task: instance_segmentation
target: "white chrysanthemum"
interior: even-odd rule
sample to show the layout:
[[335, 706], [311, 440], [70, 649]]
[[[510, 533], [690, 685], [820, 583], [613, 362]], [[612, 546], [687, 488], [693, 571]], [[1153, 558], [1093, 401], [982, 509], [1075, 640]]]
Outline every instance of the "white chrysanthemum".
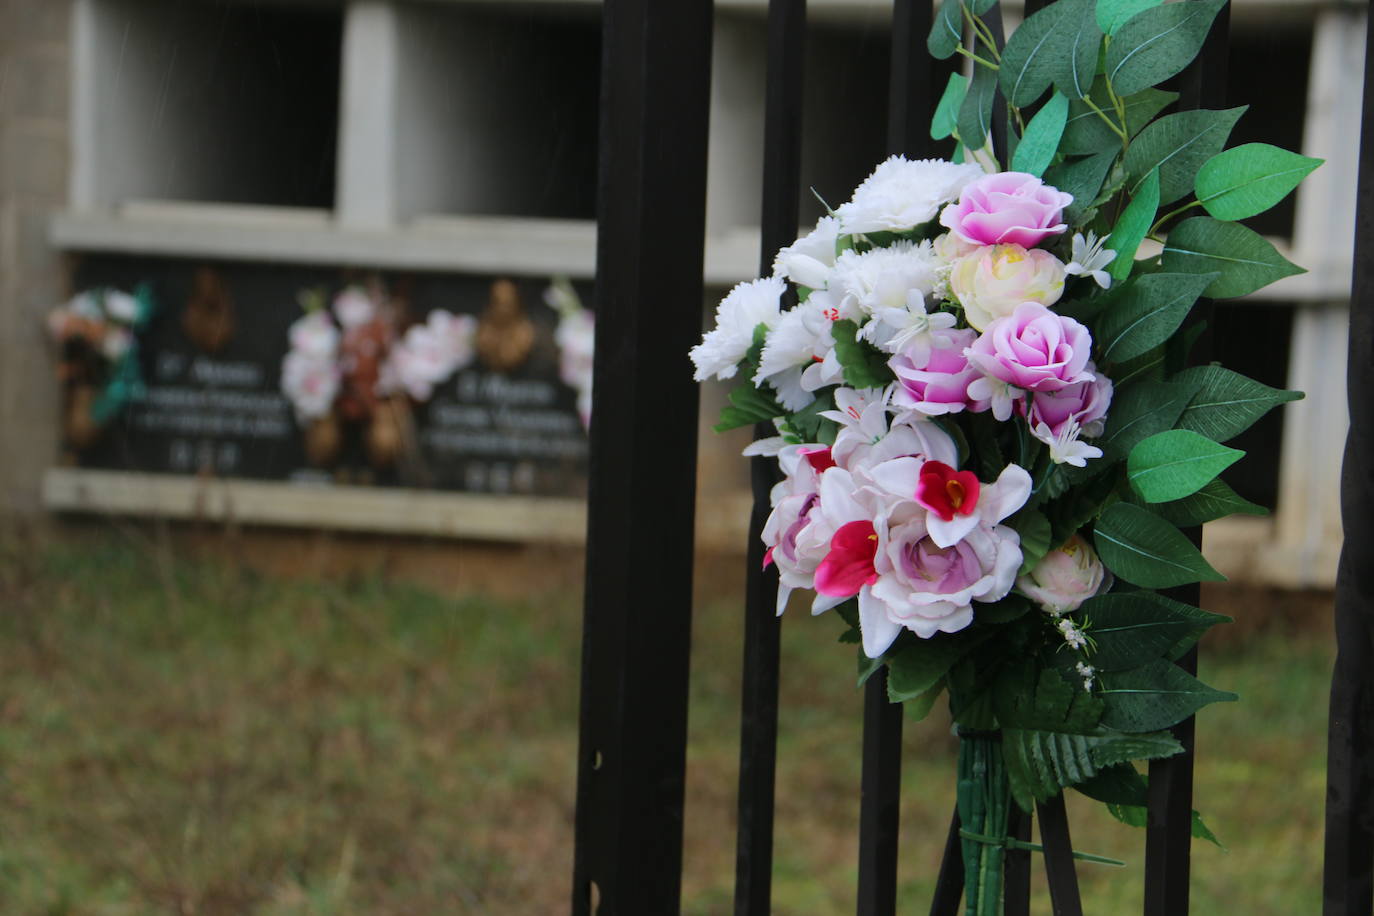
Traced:
[[840, 229], [839, 220], [831, 216], [823, 216], [812, 231], [778, 252], [773, 265], [774, 273], [808, 289], [822, 289], [826, 287], [830, 271], [836, 260], [836, 244]]
[[739, 283], [718, 305], [716, 313], [716, 327], [707, 333], [700, 344], [692, 348], [689, 355], [696, 368], [694, 380], [704, 381], [713, 375], [722, 380], [733, 377], [737, 371], [737, 365], [752, 347], [754, 330], [760, 322], [772, 329], [779, 321], [781, 297], [785, 289], [785, 281], [778, 276]]
[[899, 241], [887, 247], [872, 249], [866, 252], [846, 251], [836, 261], [829, 289], [843, 318], [860, 319], [877, 314], [884, 309], [924, 310], [927, 302], [947, 265], [935, 253], [930, 242]]
[[957, 198], [967, 184], [984, 175], [983, 170], [975, 164], [957, 164], [937, 159], [911, 161], [902, 156], [893, 156], [879, 165], [855, 191], [853, 198], [835, 211], [841, 222], [841, 231], [847, 234], [908, 230], [934, 219], [943, 205]]

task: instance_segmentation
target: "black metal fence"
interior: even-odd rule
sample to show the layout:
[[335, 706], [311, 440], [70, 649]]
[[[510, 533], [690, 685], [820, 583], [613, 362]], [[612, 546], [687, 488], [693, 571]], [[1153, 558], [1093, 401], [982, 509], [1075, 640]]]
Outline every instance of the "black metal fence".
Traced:
[[[707, 122], [713, 5], [711, 0], [605, 0], [595, 389], [573, 902], [572, 913], [635, 916], [679, 913], [690, 617], [697, 396], [684, 355], [700, 334]], [[1374, 387], [1374, 319], [1357, 306], [1374, 291], [1372, 258], [1357, 256], [1350, 356], [1352, 425], [1345, 472], [1347, 545], [1340, 564], [1340, 652], [1332, 702], [1326, 903], [1329, 914], [1369, 914], [1374, 856], [1374, 780], [1369, 751], [1374, 695], [1367, 678], [1374, 653], [1374, 430], [1367, 406]], [[737, 916], [770, 913], [779, 667], [779, 621], [775, 614], [776, 574], [762, 571], [761, 531], [775, 474], [773, 462], [756, 457], [751, 470], [755, 497], [748, 551], [735, 906]], [[776, 249], [793, 241], [798, 229], [806, 0], [769, 0], [761, 264], [766, 275]], [[884, 676], [873, 676], [865, 686], [857, 914], [879, 916], [896, 911], [902, 711], [888, 701]], [[1177, 729], [1186, 753], [1150, 764], [1145, 916], [1182, 916], [1188, 912], [1194, 728], [1191, 719]], [[933, 14], [929, 0], [894, 0], [887, 131], [889, 151], [918, 157], [936, 154], [927, 130], [940, 81], [925, 45]], [[1082, 913], [1062, 796], [1037, 808], [1054, 913]], [[1181, 80], [1182, 107], [1223, 106], [1229, 9], [1219, 15], [1206, 46]], [[1374, 114], [1366, 92], [1357, 251], [1374, 246], [1374, 170], [1368, 163]], [[956, 813], [930, 912], [934, 916], [957, 913], [962, 881]], [[1007, 855], [1006, 913], [1029, 913], [1030, 853]], [[1029, 839], [1033, 819], [1017, 814], [1011, 831]], [[1174, 597], [1197, 604], [1197, 586], [1174, 591]], [[1205, 335], [1194, 357], [1207, 359]], [[1045, 0], [1026, 0], [1028, 16]], [[1195, 654], [1180, 663], [1196, 670]]]

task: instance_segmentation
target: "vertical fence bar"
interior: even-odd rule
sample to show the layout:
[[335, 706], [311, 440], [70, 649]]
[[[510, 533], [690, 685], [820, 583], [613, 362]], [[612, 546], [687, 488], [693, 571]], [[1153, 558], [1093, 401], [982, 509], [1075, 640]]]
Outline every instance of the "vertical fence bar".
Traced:
[[1073, 861], [1069, 827], [1062, 793], [1058, 793], [1047, 801], [1036, 805], [1044, 853], [1048, 883], [1054, 916], [1083, 916], [1078, 883]]
[[[735, 896], [735, 916], [766, 916], [771, 910], [771, 879], [773, 844], [778, 698], [780, 621], [776, 612], [778, 581], [776, 568], [763, 569], [764, 549], [761, 534], [770, 512], [770, 491], [780, 476], [775, 458], [756, 457], [750, 460], [753, 501], [748, 543]], [[806, 0], [770, 0], [768, 21], [761, 252], [760, 276], [771, 274], [775, 251], [793, 241], [797, 232], [801, 175], [801, 132], [806, 20]], [[772, 428], [762, 424], [756, 431], [756, 438], [775, 434]]]
[[698, 391], [687, 370], [686, 353], [700, 333], [712, 11], [711, 0], [606, 0], [603, 10], [596, 314], [595, 408], [591, 434], [590, 483], [572, 913], [600, 916], [679, 913], [680, 899]]
[[1338, 651], [1333, 675], [1330, 704], [1323, 908], [1324, 916], [1367, 916], [1374, 908], [1374, 733], [1374, 682], [1370, 681], [1374, 663], [1374, 457], [1374, 303], [1374, 54], [1374, 18], [1370, 16], [1367, 25], [1365, 65], [1347, 379], [1350, 422], [1342, 467], [1342, 518], [1344, 535], [1336, 586], [1335, 626]]
[[962, 894], [964, 875], [961, 839], [959, 835], [961, 824], [957, 804], [954, 809], [938, 874], [929, 916], [957, 916]]
[[[1192, 808], [1195, 741], [1195, 719], [1191, 717], [1172, 729], [1184, 748], [1183, 754], [1150, 763], [1144, 904], [1145, 916], [1185, 916], [1189, 912], [1190, 894]], [[1184, 73], [1180, 85], [1180, 109], [1221, 108], [1226, 104], [1230, 3], [1221, 9], [1198, 56]], [[1200, 587], [1195, 584], [1164, 591], [1167, 596], [1192, 605], [1200, 605]], [[1206, 363], [1211, 357], [1211, 331], [1202, 334], [1190, 358], [1196, 363]], [[1212, 309], [1210, 300], [1198, 300], [1189, 321], [1211, 321]], [[1192, 675], [1198, 671], [1196, 646], [1177, 662]], [[1201, 548], [1202, 533], [1199, 527], [1185, 532]]]
[[[1029, 850], [1010, 848], [1004, 854], [1004, 916], [1030, 916], [1031, 855]], [[1010, 812], [1007, 836], [1027, 843], [1031, 836], [1032, 816], [1013, 802]]]

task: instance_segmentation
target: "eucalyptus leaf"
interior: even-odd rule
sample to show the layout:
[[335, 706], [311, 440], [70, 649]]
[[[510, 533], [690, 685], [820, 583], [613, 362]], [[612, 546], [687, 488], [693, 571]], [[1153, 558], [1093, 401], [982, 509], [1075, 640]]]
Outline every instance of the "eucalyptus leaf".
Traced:
[[1160, 5], [1164, 0], [1098, 0], [1096, 7], [1096, 19], [1101, 31], [1112, 36], [1127, 22], [1139, 13]]
[[1236, 514], [1263, 516], [1268, 514], [1268, 510], [1241, 497], [1219, 477], [1210, 481], [1195, 493], [1181, 499], [1159, 503], [1152, 510], [1168, 521], [1180, 527], [1190, 527]]
[[1059, 190], [1072, 195], [1075, 200], [1064, 210], [1064, 220], [1071, 225], [1078, 225], [1082, 220], [1084, 215], [1092, 206], [1117, 155], [1117, 150], [1111, 149], [1104, 152], [1052, 166], [1045, 173], [1045, 181]]
[[1196, 175], [1202, 166], [1221, 151], [1235, 124], [1247, 108], [1243, 106], [1226, 110], [1189, 110], [1164, 116], [1143, 128], [1126, 153], [1124, 165], [1132, 183], [1138, 185], [1153, 169], [1159, 168], [1161, 204], [1169, 204], [1192, 192]]
[[1211, 365], [1186, 369], [1174, 378], [1178, 383], [1192, 386], [1195, 393], [1176, 422], [1180, 428], [1193, 430], [1217, 442], [1225, 442], [1242, 432], [1275, 406], [1305, 397], [1302, 392], [1276, 389], [1220, 366]]
[[[1086, 155], [1106, 150], [1119, 151], [1124, 147], [1120, 136], [1111, 129], [1099, 114], [1084, 101], [1073, 101], [1071, 106], [1060, 150], [1067, 155]], [[1177, 94], [1150, 88], [1122, 100], [1125, 110], [1127, 135], [1133, 137], [1166, 107], [1177, 99]], [[1111, 116], [1113, 106], [1105, 83], [1095, 83], [1088, 97], [1098, 108]]]
[[964, 25], [961, 0], [943, 0], [928, 37], [927, 47], [931, 55], [937, 59], [947, 59], [955, 54], [963, 39]]
[[1148, 503], [1157, 503], [1184, 498], [1196, 492], [1243, 456], [1245, 452], [1223, 446], [1192, 430], [1176, 429], [1159, 433], [1137, 444], [1129, 453], [1127, 476], [1134, 490]]
[[1107, 508], [1094, 527], [1094, 539], [1098, 554], [1104, 565], [1122, 580], [1147, 588], [1166, 588], [1201, 581], [1225, 581], [1224, 577], [1209, 565], [1197, 548], [1178, 528], [1143, 508], [1124, 502], [1116, 502]]
[[1102, 721], [1105, 726], [1129, 733], [1154, 732], [1175, 725], [1210, 703], [1237, 699], [1235, 694], [1217, 690], [1199, 681], [1172, 662], [1161, 659], [1151, 664], [1120, 673], [1104, 674], [1099, 695], [1107, 702]]
[[1238, 223], [1218, 221], [1209, 217], [1196, 217], [1184, 221], [1170, 231], [1163, 252], [1163, 265], [1166, 270], [1194, 273], [1216, 273], [1216, 278], [1204, 293], [1211, 298], [1231, 298], [1247, 295], [1281, 278], [1305, 272], [1278, 253], [1272, 244], [1250, 229]]
[[1105, 433], [1100, 444], [1107, 456], [1124, 457], [1140, 441], [1158, 432], [1172, 428], [1196, 392], [1196, 385], [1174, 381], [1146, 381], [1124, 388], [1115, 394], [1108, 417]]
[[1051, 163], [1058, 147], [1067, 117], [1069, 102], [1065, 95], [1055, 92], [1028, 124], [1012, 158], [1012, 170], [1026, 173], [1040, 177]]
[[1174, 612], [1139, 593], [1110, 593], [1088, 599], [1079, 609], [1078, 614], [1087, 621], [1088, 631], [1096, 647], [1089, 661], [1100, 672], [1107, 673], [1133, 669], [1167, 656], [1173, 646], [1196, 630], [1197, 622], [1194, 618]]
[[1120, 362], [1137, 357], [1168, 340], [1176, 331], [1198, 298], [1213, 279], [1213, 275], [1198, 276], [1186, 273], [1157, 273], [1142, 276], [1131, 281], [1111, 307], [1099, 320], [1094, 334], [1103, 362]]
[[1061, 0], [1045, 7], [1028, 17], [1012, 34], [1003, 50], [998, 74], [1003, 93], [1010, 105], [1023, 108], [1037, 100], [1062, 71], [1070, 45], [1076, 38], [1076, 30], [1060, 27], [1068, 11], [1079, 4], [1072, 0]]
[[1065, 97], [1072, 99], [1081, 99], [1088, 95], [1094, 81], [1102, 38], [1102, 32], [1093, 13], [1096, 0], [1059, 0], [1059, 5], [1064, 7], [1061, 17], [1061, 29], [1067, 38], [1066, 47], [1060, 59], [1060, 63], [1053, 77], [1054, 84]]
[[973, 75], [960, 108], [957, 120], [957, 128], [960, 142], [969, 150], [976, 151], [984, 146], [989, 136], [993, 104], [997, 86], [997, 72], [980, 65], [975, 65]]
[[938, 104], [932, 120], [931, 138], [937, 140], [944, 139], [951, 136], [957, 127], [957, 118], [968, 88], [969, 80], [960, 73], [950, 73], [948, 82]]
[[1160, 182], [1158, 169], [1154, 169], [1136, 187], [1130, 200], [1105, 244], [1106, 248], [1116, 251], [1116, 256], [1107, 268], [1109, 274], [1117, 281], [1123, 281], [1128, 277], [1134, 264], [1135, 254], [1154, 221], [1160, 202]]
[[1308, 157], [1264, 143], [1247, 143], [1220, 153], [1203, 165], [1196, 176], [1194, 189], [1198, 200], [1211, 216], [1223, 220], [1240, 220], [1259, 214], [1269, 209], [1293, 191], [1306, 176], [1324, 161]]
[[1182, 71], [1198, 53], [1218, 12], [1225, 6], [1226, 0], [1183, 0], [1144, 10], [1131, 17], [1115, 31], [1105, 57], [1105, 73], [1118, 95], [1127, 96], [1156, 85]]

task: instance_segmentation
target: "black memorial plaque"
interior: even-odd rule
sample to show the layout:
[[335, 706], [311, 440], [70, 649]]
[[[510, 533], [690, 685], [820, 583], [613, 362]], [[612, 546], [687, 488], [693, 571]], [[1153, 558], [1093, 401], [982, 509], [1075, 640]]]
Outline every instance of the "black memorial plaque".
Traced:
[[[549, 280], [420, 273], [368, 273], [326, 268], [89, 255], [77, 265], [76, 288], [151, 286], [157, 312], [137, 341], [145, 394], [110, 422], [97, 441], [74, 454], [80, 467], [280, 481], [400, 486], [489, 493], [576, 497], [586, 494], [587, 439], [577, 407], [578, 393], [560, 378], [560, 353], [554, 336], [560, 317], [543, 299]], [[355, 283], [385, 292], [393, 341], [438, 309], [473, 318], [476, 329], [473, 360], [436, 385], [427, 400], [392, 393], [360, 416], [336, 405], [323, 434], [301, 419], [281, 387], [291, 325], [305, 313], [301, 301], [313, 292], [324, 303]], [[379, 412], [393, 425], [396, 446], [379, 459], [371, 424]], [[584, 301], [591, 301], [589, 288], [577, 288]]]

